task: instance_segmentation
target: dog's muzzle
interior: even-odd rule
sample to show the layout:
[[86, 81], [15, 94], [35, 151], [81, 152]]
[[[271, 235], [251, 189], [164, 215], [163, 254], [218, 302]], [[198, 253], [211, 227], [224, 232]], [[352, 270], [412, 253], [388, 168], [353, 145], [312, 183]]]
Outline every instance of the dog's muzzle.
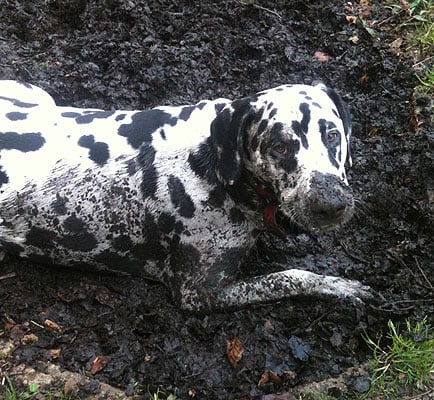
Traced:
[[281, 204], [282, 212], [296, 224], [303, 228], [314, 232], [331, 230], [346, 223], [352, 217], [354, 210], [354, 199], [350, 188], [341, 180], [337, 176], [330, 174], [324, 174], [319, 172], [315, 172], [311, 174], [308, 184], [297, 187], [294, 195]]

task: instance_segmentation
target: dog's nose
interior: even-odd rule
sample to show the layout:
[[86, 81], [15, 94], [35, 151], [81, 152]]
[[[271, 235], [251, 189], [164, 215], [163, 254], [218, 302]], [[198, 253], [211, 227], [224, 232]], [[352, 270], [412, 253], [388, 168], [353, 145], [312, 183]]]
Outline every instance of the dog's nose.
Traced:
[[353, 198], [347, 186], [344, 186], [337, 176], [326, 174], [314, 173], [311, 178], [310, 187], [308, 198], [308, 206], [311, 213], [315, 220], [321, 225], [337, 224], [344, 219], [348, 210], [352, 208]]
[[319, 220], [332, 222], [337, 221], [341, 219], [345, 213], [346, 209], [348, 205], [347, 201], [341, 196], [335, 195], [331, 198], [319, 198], [315, 196], [316, 198], [311, 200], [310, 209], [311, 213], [319, 219]]

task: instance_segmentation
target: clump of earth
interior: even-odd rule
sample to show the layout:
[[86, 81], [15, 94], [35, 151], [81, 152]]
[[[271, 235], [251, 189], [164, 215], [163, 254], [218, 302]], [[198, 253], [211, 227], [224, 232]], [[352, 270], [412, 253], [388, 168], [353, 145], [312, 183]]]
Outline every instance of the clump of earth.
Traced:
[[[272, 399], [296, 386], [335, 377], [350, 368], [358, 371], [370, 354], [362, 336], [364, 332], [376, 339], [387, 330], [387, 322], [419, 321], [426, 316], [433, 324], [434, 306], [434, 151], [429, 99], [414, 92], [416, 81], [411, 58], [381, 23], [368, 31], [360, 21], [385, 20], [391, 16], [386, 8], [373, 4], [364, 14], [347, 4], [326, 0], [314, 2], [300, 1], [163, 1], [5, 0], [0, 10], [0, 78], [26, 81], [46, 89], [60, 105], [109, 109], [144, 109], [160, 105], [180, 105], [218, 97], [238, 98], [284, 83], [311, 83], [317, 79], [336, 89], [348, 103], [353, 116], [353, 164], [348, 177], [357, 198], [358, 209], [354, 220], [334, 233], [315, 235], [299, 231], [282, 241], [264, 232], [242, 270], [242, 276], [266, 273], [293, 267], [358, 280], [379, 293], [375, 302], [357, 305], [325, 298], [301, 298], [224, 313], [194, 315], [181, 312], [163, 285], [135, 276], [115, 276], [36, 265], [6, 255], [0, 266], [0, 341], [13, 343], [12, 349], [0, 362], [0, 376], [17, 377], [30, 368], [43, 371], [48, 363], [92, 378], [78, 390], [82, 398], [98, 392], [103, 381], [127, 393], [172, 393], [181, 399]], [[345, 377], [345, 388], [328, 387], [328, 393], [338, 397], [344, 392], [357, 395], [369, 388], [362, 372]], [[233, 367], [226, 356], [226, 344], [238, 338], [244, 353]]]

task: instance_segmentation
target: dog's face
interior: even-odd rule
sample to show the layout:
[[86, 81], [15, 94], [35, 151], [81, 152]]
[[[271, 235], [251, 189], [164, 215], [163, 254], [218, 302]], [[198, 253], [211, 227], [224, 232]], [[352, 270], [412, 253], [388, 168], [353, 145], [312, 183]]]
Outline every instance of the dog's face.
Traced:
[[350, 115], [345, 105], [336, 93], [321, 84], [315, 86], [297, 85], [287, 85], [262, 92], [249, 100], [244, 99], [232, 103], [231, 121], [240, 127], [234, 153], [230, 158], [224, 144], [220, 148], [221, 160], [226, 166], [228, 173], [226, 177], [223, 170], [222, 176], [230, 184], [235, 182], [237, 168], [245, 168], [258, 184], [266, 187], [278, 201], [280, 211], [298, 225], [312, 231], [328, 230], [346, 222], [353, 214], [354, 199], [348, 186], [345, 169], [345, 162], [350, 159], [349, 144], [351, 129]]

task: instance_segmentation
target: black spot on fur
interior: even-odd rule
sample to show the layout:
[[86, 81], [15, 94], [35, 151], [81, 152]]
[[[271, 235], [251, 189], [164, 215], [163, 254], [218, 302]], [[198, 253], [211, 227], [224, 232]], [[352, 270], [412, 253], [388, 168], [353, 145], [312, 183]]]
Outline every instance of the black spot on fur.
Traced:
[[122, 113], [124, 114], [120, 114], [115, 117], [115, 121], [120, 121], [124, 119], [126, 115], [127, 114]]
[[166, 140], [166, 134], [164, 130], [165, 129], [161, 129], [160, 131], [160, 135], [163, 140]]
[[201, 110], [206, 106], [207, 102], [206, 101], [202, 101], [204, 102], [200, 102], [199, 105], [198, 103], [196, 107], [200, 110]]
[[160, 232], [156, 223], [152, 215], [147, 211], [145, 215], [145, 219], [143, 222], [143, 235], [146, 243], [141, 244], [137, 244], [132, 247], [131, 252], [134, 256], [142, 260], [158, 260], [162, 261], [166, 259], [168, 252], [164, 247], [160, 236]]
[[21, 108], [32, 108], [38, 106], [38, 104], [32, 103], [26, 103], [19, 100], [2, 96], [0, 96], [1, 101], [2, 100], [5, 100], [10, 102], [14, 105]]
[[140, 148], [139, 154], [137, 157], [137, 164], [139, 168], [142, 172], [141, 192], [144, 197], [154, 197], [157, 189], [157, 181], [158, 177], [156, 169], [154, 165], [155, 156], [156, 152], [153, 146], [145, 142]]
[[225, 103], [218, 103], [215, 105], [215, 109], [216, 113], [220, 113], [226, 105]]
[[310, 109], [308, 104], [306, 103], [301, 103], [299, 108], [302, 113], [303, 116], [301, 121], [292, 121], [292, 128], [294, 132], [300, 139], [304, 148], [307, 149], [308, 147], [308, 143], [306, 135], [308, 131], [308, 127], [310, 120]]
[[65, 229], [73, 233], [78, 233], [84, 230], [85, 226], [85, 223], [74, 215], [71, 215], [64, 220], [63, 225]]
[[89, 148], [89, 159], [93, 161], [99, 165], [104, 165], [108, 161], [109, 157], [109, 149], [107, 144], [103, 142], [94, 142], [94, 135], [84, 135], [79, 138], [78, 144], [82, 147]]
[[58, 238], [56, 233], [54, 231], [34, 226], [30, 228], [30, 229], [26, 235], [26, 239], [25, 243], [28, 245], [34, 246], [38, 248], [45, 249], [49, 249], [55, 247], [55, 242]]
[[7, 175], [4, 171], [1, 170], [2, 168], [2, 166], [0, 166], [0, 187], [4, 184], [7, 184], [9, 181], [9, 179]]
[[77, 118], [81, 116], [81, 114], [77, 112], [65, 112], [61, 113], [61, 116], [65, 118]]
[[253, 119], [253, 123], [257, 123], [263, 119], [263, 116], [265, 108], [263, 107], [261, 107], [255, 114], [254, 118]]
[[189, 118], [192, 112], [195, 110], [196, 106], [190, 105], [192, 106], [187, 106], [183, 107], [180, 114], [179, 113], [179, 118], [184, 121], [187, 121]]
[[271, 118], [275, 116], [277, 112], [277, 108], [275, 108], [271, 110], [269, 114], [269, 118]]
[[132, 116], [132, 122], [129, 124], [122, 124], [117, 131], [120, 136], [126, 137], [128, 142], [133, 148], [137, 149], [144, 143], [148, 143], [152, 141], [152, 133], [166, 124], [171, 126], [175, 126], [178, 119], [170, 114], [161, 110], [156, 109], [152, 110], [149, 110], [138, 112]]
[[307, 92], [305, 91], [300, 91], [299, 94], [302, 95], [307, 95]]
[[51, 203], [51, 207], [57, 215], [65, 215], [66, 213], [66, 203], [68, 202], [68, 198], [67, 197], [63, 197], [58, 193], [56, 193], [56, 200], [55, 200]]
[[135, 273], [143, 271], [143, 262], [136, 260], [129, 255], [125, 256], [122, 256], [115, 252], [109, 250], [105, 250], [95, 256], [95, 261], [99, 262], [106, 265], [114, 270], [122, 270], [120, 271]]
[[264, 132], [268, 125], [268, 119], [263, 119], [260, 123], [257, 130], [257, 135], [261, 135]]
[[313, 98], [309, 96], [305, 96], [305, 98], [307, 101], [311, 101], [312, 99]]
[[206, 203], [215, 208], [219, 208], [222, 207], [226, 198], [226, 193], [223, 186], [219, 185], [214, 188], [210, 192]]
[[134, 160], [129, 160], [125, 162], [126, 166], [126, 167], [128, 175], [131, 176], [135, 174], [137, 170], [136, 168], [136, 164]]
[[312, 106], [317, 107], [317, 108], [322, 109], [322, 107], [319, 103], [315, 102], [314, 103], [313, 101]]
[[173, 231], [175, 227], [175, 220], [176, 222], [175, 216], [165, 212], [164, 212], [162, 213], [161, 213], [158, 219], [157, 224], [159, 229], [162, 233], [167, 234]]
[[6, 113], [6, 118], [7, 118], [12, 121], [24, 120], [26, 119], [28, 114], [27, 113], [15, 112], [8, 112], [10, 113]]
[[127, 251], [132, 248], [133, 244], [129, 236], [125, 235], [121, 235], [117, 237], [112, 241], [114, 249], [121, 251]]
[[76, 117], [75, 119], [78, 125], [79, 124], [87, 124], [92, 123], [94, 119], [105, 119], [109, 117], [115, 113], [115, 111], [94, 111], [88, 110], [90, 111], [83, 111], [83, 114]]
[[218, 183], [218, 179], [216, 175], [217, 165], [217, 157], [215, 152], [211, 143], [211, 139], [207, 138], [205, 142], [201, 143], [198, 149], [195, 153], [191, 153], [188, 158], [188, 162], [193, 172], [199, 176], [206, 179], [209, 183], [214, 184]]
[[98, 243], [96, 239], [93, 235], [85, 231], [76, 234], [64, 235], [59, 242], [63, 246], [75, 251], [89, 252], [90, 251], [97, 247]]
[[186, 193], [184, 185], [179, 178], [174, 176], [175, 175], [170, 175], [168, 181], [168, 187], [170, 196], [172, 203], [177, 210], [180, 215], [187, 218], [191, 218], [194, 216], [195, 208], [194, 204], [190, 196]]
[[242, 211], [238, 208], [236, 207], [234, 207], [230, 209], [230, 212], [229, 217], [232, 223], [233, 222], [235, 224], [240, 224], [244, 222], [245, 220], [245, 216]]
[[22, 152], [27, 152], [39, 150], [44, 144], [45, 140], [40, 133], [25, 133], [19, 134], [15, 132], [8, 132], [4, 133], [0, 133], [0, 150], [3, 149], [8, 150], [13, 149], [18, 150]]

